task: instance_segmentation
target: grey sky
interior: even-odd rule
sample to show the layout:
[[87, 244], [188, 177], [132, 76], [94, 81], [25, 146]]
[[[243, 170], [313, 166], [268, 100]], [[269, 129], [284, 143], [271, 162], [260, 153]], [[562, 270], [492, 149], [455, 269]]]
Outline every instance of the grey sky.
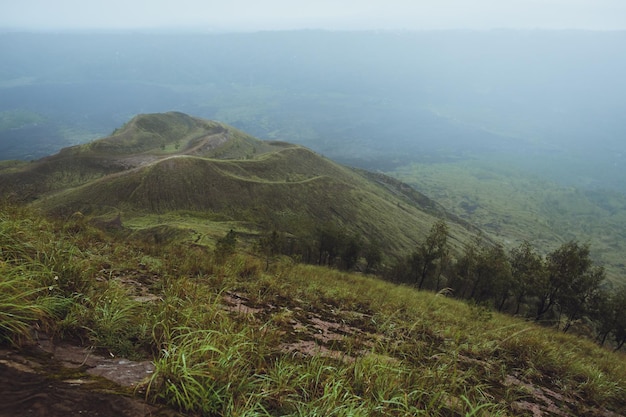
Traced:
[[114, 29], [185, 28], [195, 30], [256, 30], [310, 28], [340, 29], [469, 29], [520, 28], [626, 30], [626, 0], [174, 0], [0, 0], [0, 28], [25, 29]]

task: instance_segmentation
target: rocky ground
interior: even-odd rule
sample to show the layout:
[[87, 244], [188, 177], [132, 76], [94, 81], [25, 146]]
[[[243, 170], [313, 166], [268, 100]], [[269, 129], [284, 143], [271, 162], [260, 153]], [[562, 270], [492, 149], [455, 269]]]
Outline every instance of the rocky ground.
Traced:
[[124, 359], [97, 355], [88, 348], [65, 344], [55, 344], [44, 335], [40, 335], [38, 343], [20, 351], [8, 349], [0, 350], [0, 417], [30, 416], [61, 417], [83, 415], [105, 417], [173, 416], [178, 415], [170, 410], [147, 404], [142, 397], [142, 387], [154, 368], [150, 361], [137, 362]]

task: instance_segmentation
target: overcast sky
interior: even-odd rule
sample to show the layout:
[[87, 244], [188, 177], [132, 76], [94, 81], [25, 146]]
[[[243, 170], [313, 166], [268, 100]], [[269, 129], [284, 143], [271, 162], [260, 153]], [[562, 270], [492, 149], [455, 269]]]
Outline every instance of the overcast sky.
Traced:
[[0, 28], [37, 30], [62, 29], [178, 29], [201, 30], [259, 30], [312, 28], [335, 29], [492, 29], [496, 28], [626, 30], [626, 0], [177, 0], [173, 1], [159, 0], [0, 0]]

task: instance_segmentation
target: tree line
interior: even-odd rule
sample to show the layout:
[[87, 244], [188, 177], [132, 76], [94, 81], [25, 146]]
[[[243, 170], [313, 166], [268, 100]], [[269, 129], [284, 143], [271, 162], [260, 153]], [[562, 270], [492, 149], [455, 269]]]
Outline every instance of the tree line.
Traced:
[[590, 255], [589, 245], [573, 241], [566, 242], [545, 256], [540, 255], [527, 241], [508, 251], [502, 245], [489, 243], [481, 235], [465, 244], [461, 253], [456, 257], [451, 256], [448, 226], [443, 220], [434, 224], [423, 242], [417, 245], [411, 254], [401, 259], [385, 273], [385, 277], [392, 281], [414, 285], [419, 289], [438, 291], [447, 288], [455, 297], [468, 300], [500, 311], [523, 316], [541, 323], [552, 325], [566, 332], [577, 324], [603, 345], [611, 339], [616, 349], [622, 348], [626, 342], [626, 287], [615, 289], [607, 283], [604, 268], [594, 265]]
[[[364, 241], [361, 237], [333, 224], [322, 225], [306, 238], [291, 236], [276, 230], [262, 235], [257, 242], [257, 252], [265, 258], [267, 267], [277, 255], [287, 255], [301, 262], [375, 274], [393, 282], [415, 286], [418, 290], [445, 291], [455, 297], [502, 312], [524, 317], [546, 325], [552, 325], [567, 333], [573, 326], [595, 338], [603, 345], [609, 342], [618, 350], [626, 344], [626, 287], [615, 289], [607, 282], [604, 268], [595, 265], [591, 259], [589, 245], [573, 241], [567, 242], [546, 255], [541, 255], [527, 241], [508, 251], [501, 245], [489, 241], [480, 235], [465, 243], [462, 251], [454, 256], [449, 243], [449, 227], [442, 219], [434, 224], [425, 238], [410, 254], [386, 265], [379, 244]], [[232, 238], [227, 236], [217, 247], [227, 246], [231, 250]]]
[[266, 260], [267, 266], [276, 255], [286, 255], [304, 263], [326, 266], [348, 271], [358, 271], [370, 273], [377, 273], [383, 259], [383, 253], [378, 244], [364, 241], [359, 235], [351, 233], [342, 228], [331, 223], [318, 226], [310, 235], [297, 237], [280, 232], [274, 230], [261, 236], [257, 243], [257, 253], [261, 254]]

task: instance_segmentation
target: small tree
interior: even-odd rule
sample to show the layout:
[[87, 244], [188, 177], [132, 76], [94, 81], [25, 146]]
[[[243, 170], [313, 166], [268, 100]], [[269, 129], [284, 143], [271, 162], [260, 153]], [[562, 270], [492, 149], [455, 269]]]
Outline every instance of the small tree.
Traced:
[[269, 269], [269, 265], [271, 260], [280, 254], [283, 246], [284, 240], [283, 236], [275, 230], [270, 233], [263, 235], [259, 240], [258, 245], [258, 249], [261, 254], [265, 257], [266, 263], [266, 270]]
[[609, 335], [613, 334], [618, 324], [619, 319], [618, 315], [620, 308], [619, 309], [620, 296], [626, 303], [626, 287], [616, 293], [605, 289], [601, 289], [595, 294], [593, 299], [590, 314], [596, 325], [596, 339], [601, 346], [604, 346]]
[[364, 256], [366, 260], [366, 272], [369, 273], [375, 272], [382, 261], [382, 251], [377, 243], [371, 243], [365, 247], [364, 252]]
[[318, 265], [326, 265], [330, 266], [334, 264], [336, 259], [340, 254], [343, 246], [344, 234], [338, 227], [332, 224], [329, 224], [317, 229], [318, 257]]
[[218, 239], [216, 244], [215, 253], [217, 260], [223, 260], [234, 253], [236, 246], [237, 240], [235, 232], [231, 229], [224, 237]]
[[626, 287], [622, 287], [613, 297], [613, 313], [615, 320], [612, 332], [616, 346], [616, 350], [621, 349], [626, 343]]
[[559, 302], [562, 311], [567, 317], [567, 321], [563, 330], [565, 333], [575, 321], [590, 313], [597, 295], [600, 290], [600, 286], [605, 278], [605, 272], [603, 267], [593, 266], [583, 273], [571, 281], [562, 295]]
[[510, 261], [504, 249], [501, 245], [497, 245], [486, 250], [481, 258], [483, 272], [486, 276], [486, 280], [487, 284], [483, 290], [482, 297], [493, 299], [498, 311], [502, 311], [507, 300], [513, 295], [511, 283], [512, 281], [512, 275]]
[[459, 258], [454, 265], [454, 272], [450, 282], [455, 291], [458, 298], [468, 298], [469, 294], [477, 284], [476, 282], [479, 278], [477, 275], [477, 267], [483, 244], [482, 235], [478, 235], [469, 242], [466, 242], [463, 253]]
[[596, 280], [586, 276], [590, 271], [592, 264], [589, 254], [589, 245], [579, 245], [577, 241], [569, 241], [547, 255], [546, 262], [547, 279], [540, 293], [536, 318], [537, 322], [542, 319], [546, 313], [558, 306], [562, 308], [558, 310], [559, 315], [563, 312], [563, 308], [571, 312], [577, 309], [574, 292], [579, 291], [586, 291], [595, 285]]
[[519, 314], [522, 302], [527, 298], [538, 294], [538, 289], [545, 287], [545, 283], [547, 278], [543, 258], [533, 250], [535, 249], [525, 240], [520, 246], [511, 250], [509, 258], [510, 258], [512, 278], [511, 283], [511, 290], [515, 298], [516, 305], [515, 314]]
[[362, 247], [363, 246], [360, 240], [357, 236], [351, 236], [345, 243], [342, 248], [341, 253], [341, 258], [344, 266], [346, 270], [350, 270], [354, 268], [358, 262]]
[[416, 272], [416, 279], [418, 283], [418, 288], [422, 289], [427, 279], [436, 277], [438, 282], [442, 272], [444, 261], [447, 257], [448, 253], [448, 246], [447, 241], [449, 233], [448, 227], [445, 221], [439, 219], [432, 227], [426, 239], [422, 244], [418, 246], [412, 257], [412, 263]]

